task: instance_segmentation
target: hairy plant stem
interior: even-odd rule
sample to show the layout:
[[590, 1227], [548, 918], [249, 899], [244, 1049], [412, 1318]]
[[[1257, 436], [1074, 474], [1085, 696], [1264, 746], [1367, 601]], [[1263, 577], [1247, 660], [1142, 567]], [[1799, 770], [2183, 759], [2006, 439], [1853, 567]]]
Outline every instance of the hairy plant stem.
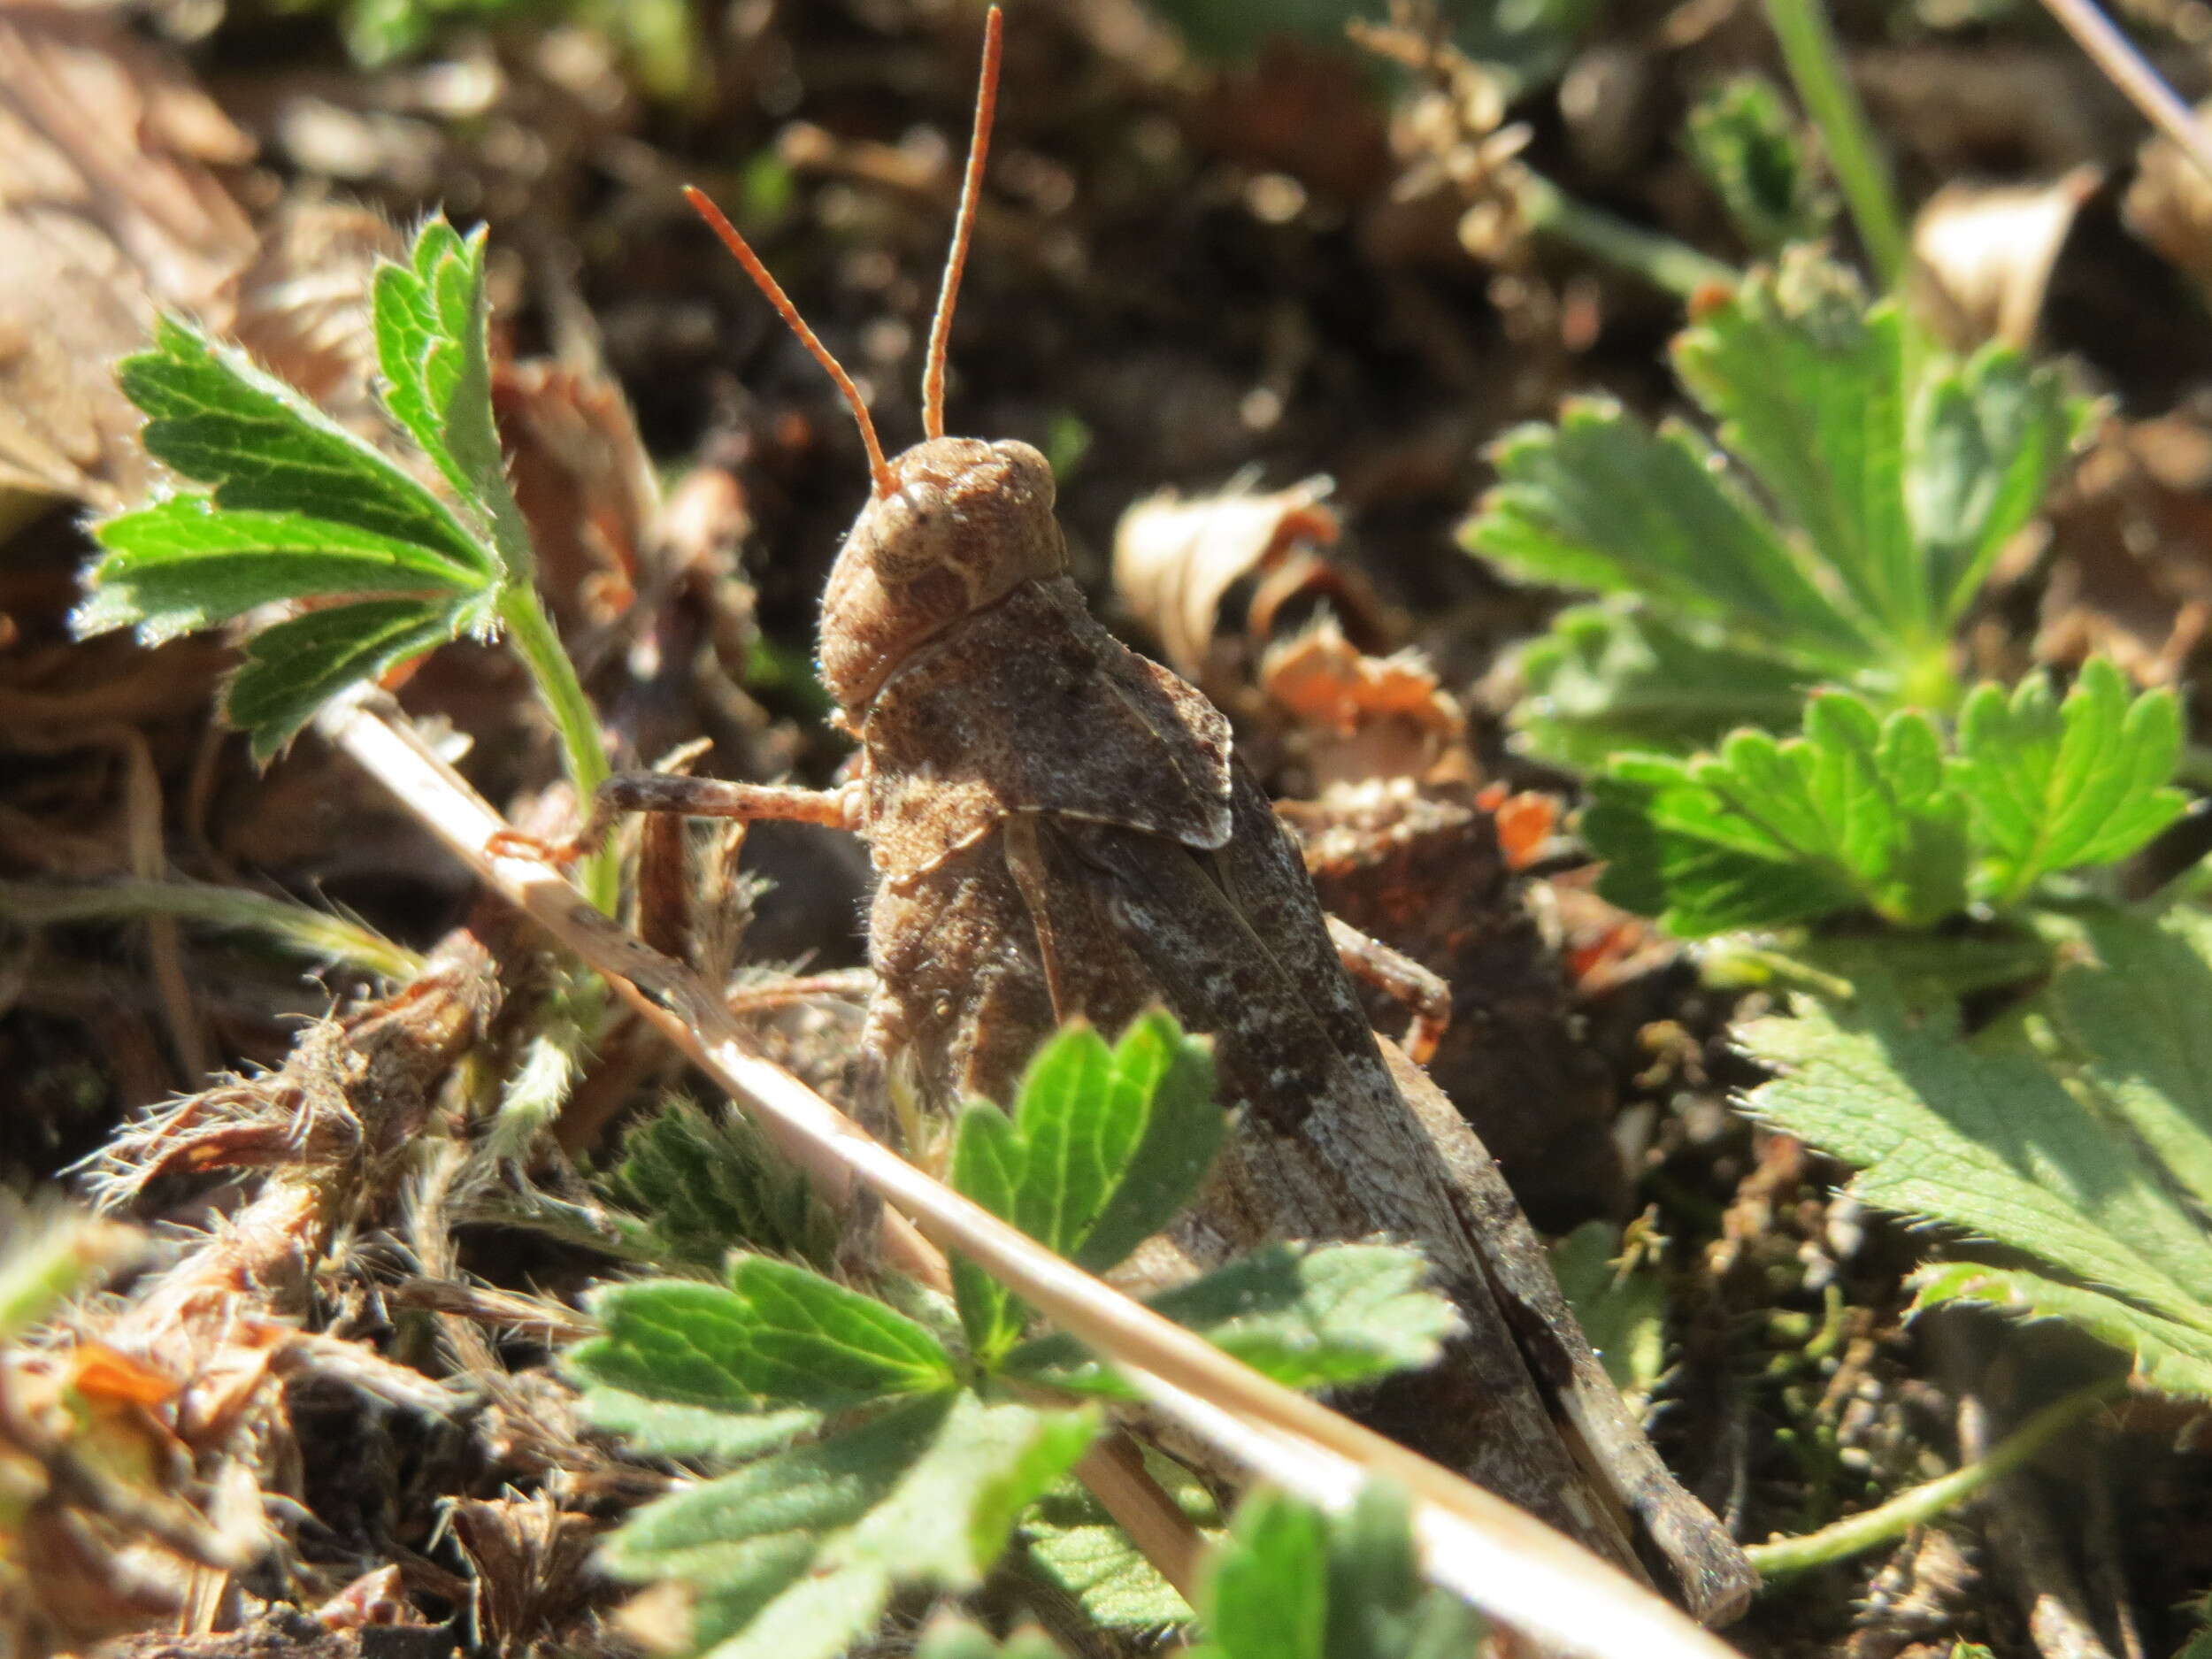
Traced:
[[1847, 1559], [1903, 1534], [1911, 1527], [1936, 1518], [2032, 1460], [2055, 1438], [2086, 1417], [2124, 1388], [2124, 1381], [2116, 1378], [2085, 1387], [2038, 1411], [1987, 1455], [1945, 1476], [1910, 1489], [1877, 1507], [1809, 1534], [1747, 1547], [1746, 1553], [1763, 1576], [1770, 1581]]
[[1764, 6], [1798, 96], [1820, 132], [1830, 165], [1847, 202], [1866, 251], [1883, 288], [1894, 290], [1908, 269], [1911, 249], [1889, 168], [1844, 64], [1840, 47], [1821, 0], [1764, 0]]
[[1540, 173], [1527, 173], [1517, 187], [1517, 204], [1530, 228], [1569, 243], [1597, 258], [1641, 277], [1654, 286], [1687, 302], [1701, 291], [1717, 287], [1732, 291], [1740, 280], [1741, 273], [1670, 236], [1647, 229], [1573, 198]]
[[[532, 582], [519, 581], [504, 587], [498, 609], [511, 644], [527, 667], [559, 738], [580, 815], [588, 812], [595, 791], [611, 775], [596, 715]], [[578, 882], [595, 908], [612, 915], [619, 897], [619, 868], [612, 850], [603, 848], [585, 856], [578, 871]]]

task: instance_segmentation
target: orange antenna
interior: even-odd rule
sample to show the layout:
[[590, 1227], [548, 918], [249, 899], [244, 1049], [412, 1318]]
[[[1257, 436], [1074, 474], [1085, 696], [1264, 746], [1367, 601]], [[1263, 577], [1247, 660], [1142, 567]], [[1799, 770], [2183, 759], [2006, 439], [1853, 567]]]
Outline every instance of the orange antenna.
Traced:
[[945, 436], [944, 395], [947, 349], [956, 297], [972, 237], [996, 104], [1002, 51], [1002, 13], [995, 4], [987, 12], [983, 56], [972, 139], [956, 216], [954, 241], [947, 263], [928, 342], [923, 390], [923, 416], [926, 436], [933, 439]]
[[824, 367], [852, 409], [865, 448], [875, 495], [887, 498], [897, 492], [897, 481], [887, 459], [867, 407], [849, 375], [807, 324], [784, 290], [736, 228], [703, 192], [687, 185], [681, 191], [687, 202], [714, 231], [805, 347]]

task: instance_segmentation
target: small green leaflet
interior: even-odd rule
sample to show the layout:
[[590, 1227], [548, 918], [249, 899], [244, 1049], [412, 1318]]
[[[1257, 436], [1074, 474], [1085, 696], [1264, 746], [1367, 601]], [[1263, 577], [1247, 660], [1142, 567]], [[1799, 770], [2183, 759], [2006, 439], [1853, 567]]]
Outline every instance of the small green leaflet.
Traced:
[[2073, 963], [2059, 974], [2051, 997], [2061, 1030], [2084, 1062], [2087, 1079], [2205, 1214], [2212, 1216], [2212, 918], [2200, 910], [2177, 908], [2157, 921], [2113, 911], [2092, 913], [2084, 921], [2095, 961]]
[[231, 621], [269, 603], [314, 601], [317, 608], [256, 633], [225, 693], [225, 717], [250, 732], [257, 759], [272, 757], [333, 693], [463, 634], [489, 634], [503, 585], [530, 581], [529, 544], [502, 471], [488, 398], [481, 232], [465, 240], [436, 218], [419, 235], [407, 266], [387, 265], [377, 276], [376, 326], [388, 410], [414, 436], [454, 491], [448, 498], [235, 350], [175, 318], [159, 322], [151, 350], [126, 359], [118, 373], [124, 391], [148, 417], [143, 440], [149, 452], [180, 476], [213, 488], [204, 493], [180, 494], [96, 527], [106, 553], [90, 572], [90, 596], [74, 620], [81, 634], [132, 625], [150, 641]]
[[1678, 375], [1717, 426], [1719, 449], [1679, 423], [1654, 431], [1606, 401], [1571, 402], [1558, 424], [1509, 432], [1494, 451], [1500, 479], [1463, 534], [1464, 544], [1525, 579], [1611, 595], [1607, 610], [1571, 611], [1522, 656], [1528, 695], [1514, 718], [1525, 744], [1548, 760], [1587, 766], [1624, 748], [1684, 755], [1748, 722], [1786, 730], [1774, 708], [1778, 689], [1826, 684], [1849, 687], [1881, 703], [1947, 711], [1956, 694], [1946, 657], [1951, 633], [2004, 541], [2030, 518], [2085, 425], [2088, 407], [2066, 396], [2056, 374], [1994, 346], [1961, 363], [1914, 339], [1893, 303], [1871, 304], [1841, 268], [1799, 248], [1701, 317], [1675, 344]]
[[596, 1294], [592, 1308], [605, 1333], [572, 1350], [567, 1363], [583, 1380], [672, 1403], [741, 1411], [780, 1404], [829, 1413], [900, 1395], [945, 1392], [958, 1383], [953, 1360], [926, 1328], [877, 1301], [805, 1269], [760, 1256], [737, 1256], [730, 1263], [727, 1286], [683, 1280], [615, 1285]]
[[[1307, 1390], [1358, 1384], [1436, 1363], [1443, 1341], [1460, 1328], [1449, 1301], [1427, 1286], [1428, 1266], [1418, 1251], [1402, 1246], [1373, 1244], [1272, 1245], [1256, 1250], [1181, 1286], [1146, 1299], [1148, 1305], [1284, 1386]], [[1048, 1336], [1016, 1347], [1005, 1356], [1004, 1371], [1065, 1388], [1122, 1397], [1126, 1386], [1065, 1336]]]
[[433, 217], [418, 234], [406, 265], [385, 262], [375, 273], [373, 305], [386, 406], [434, 462], [460, 500], [484, 519], [509, 581], [529, 581], [534, 570], [529, 537], [509, 484], [492, 408], [484, 290], [484, 231], [465, 239], [440, 217]]
[[1920, 1305], [1969, 1298], [2071, 1322], [2134, 1354], [2144, 1379], [2166, 1391], [2212, 1397], [2212, 1240], [2199, 1205], [2212, 1162], [2212, 1082], [2193, 1018], [2168, 1028], [2174, 1010], [2147, 974], [2162, 967], [2181, 972], [2173, 998], [2212, 991], [2212, 931], [2200, 916], [2178, 914], [2162, 925], [2114, 915], [2093, 923], [2090, 934], [2101, 960], [2066, 969], [2054, 997], [2090, 1100], [2085, 1105], [2042, 1057], [2023, 1046], [1979, 1048], [1962, 1039], [1947, 1005], [1916, 1010], [1871, 972], [1860, 978], [1857, 1000], [1842, 1009], [1800, 1000], [1793, 1017], [1756, 1020], [1739, 1033], [1747, 1053], [1780, 1073], [1746, 1102], [1752, 1113], [1861, 1169], [1848, 1189], [1866, 1202], [2023, 1252], [2043, 1271], [1954, 1263], [1929, 1269], [1919, 1280]]
[[1635, 1413], [1643, 1417], [1666, 1370], [1666, 1289], [1659, 1273], [1633, 1266], [1624, 1271], [1615, 1259], [1620, 1253], [1622, 1230], [1608, 1220], [1592, 1219], [1551, 1244], [1552, 1266], [1561, 1289], [1610, 1379]]
[[1609, 861], [1599, 889], [1611, 902], [1660, 918], [1670, 930], [1686, 938], [1798, 921], [1862, 906], [1904, 926], [1926, 926], [1962, 908], [1966, 900], [1966, 805], [1946, 784], [1942, 741], [1927, 715], [1902, 710], [1883, 721], [1865, 701], [1835, 692], [1812, 700], [1803, 736], [1779, 741], [1762, 731], [1739, 731], [1717, 755], [1683, 761], [1655, 756], [1625, 756], [1593, 781], [1593, 803], [1582, 817], [1582, 833], [1598, 856]]
[[[1078, 1601], [1091, 1618], [1109, 1630], [1154, 1631], [1188, 1623], [1193, 1611], [1090, 1492], [1076, 1480], [1068, 1479], [1046, 1494], [1023, 1517], [1019, 1529], [1033, 1568]], [[1201, 1533], [1210, 1540], [1220, 1537], [1226, 1522], [1210, 1489], [1187, 1470], [1156, 1450], [1142, 1451], [1146, 1469]]]
[[1530, 749], [1564, 766], [1595, 772], [1623, 750], [1688, 755], [1739, 722], [1784, 732], [1800, 724], [1807, 695], [1823, 678], [1815, 668], [1733, 644], [1717, 626], [1663, 620], [1651, 608], [1617, 600], [1568, 609], [1555, 617], [1550, 630], [1523, 649], [1518, 664], [1528, 693], [1512, 712], [1514, 723]]
[[[1204, 1043], [1185, 1037], [1170, 1017], [1156, 1010], [1139, 1017], [1111, 1051], [1095, 1031], [1079, 1023], [1064, 1028], [1041, 1050], [1025, 1075], [1012, 1118], [988, 1103], [972, 1103], [959, 1116], [950, 1164], [950, 1182], [958, 1191], [1089, 1271], [1106, 1271], [1174, 1217], [1196, 1191], [1225, 1133], [1225, 1116], [1214, 1102], [1211, 1055]], [[961, 1315], [975, 1354], [987, 1361], [1002, 1355], [1018, 1337], [1025, 1314], [1002, 1287], [969, 1263], [956, 1262], [955, 1279]]]
[[1837, 210], [1834, 196], [1823, 183], [1793, 113], [1771, 82], [1755, 74], [1737, 77], [1707, 93], [1692, 110], [1687, 125], [1688, 147], [1701, 171], [1715, 189], [1740, 235], [1753, 252], [1769, 257], [1780, 253], [1788, 243], [1813, 241], [1824, 234]]
[[872, 1632], [899, 1585], [971, 1589], [1005, 1548], [1016, 1514], [1075, 1464], [1099, 1427], [1089, 1414], [1040, 1411], [1015, 1404], [988, 1406], [964, 1391], [907, 1402], [831, 1438], [770, 1455], [730, 1474], [678, 1492], [641, 1509], [611, 1540], [601, 1558], [612, 1572], [634, 1581], [676, 1580], [695, 1592], [694, 1642], [724, 1659], [831, 1659]]
[[777, 1155], [750, 1120], [733, 1110], [714, 1118], [690, 1102], [677, 1101], [626, 1133], [618, 1163], [602, 1184], [612, 1200], [632, 1213], [633, 1248], [640, 1256], [670, 1271], [684, 1268], [717, 1272], [730, 1250], [742, 1248], [788, 1256], [826, 1270], [833, 1263], [839, 1237], [838, 1220], [813, 1192], [803, 1173]]
[[1977, 857], [1976, 895], [1995, 905], [2016, 901], [2043, 876], [2074, 867], [2110, 864], [2134, 853], [2182, 813], [2188, 797], [2169, 785], [2184, 745], [2178, 702], [2170, 691], [2154, 690], [2131, 699], [2124, 679], [2114, 664], [2099, 657], [2087, 662], [2062, 703], [2042, 675], [2031, 676], [2008, 698], [1996, 686], [1984, 685], [1969, 696], [1960, 717], [1954, 777], [1972, 808]]
[[1240, 1506], [1228, 1538], [1210, 1560], [1201, 1594], [1201, 1622], [1207, 1639], [1190, 1649], [1194, 1659], [1456, 1659], [1475, 1650], [1483, 1628], [1478, 1614], [1455, 1598], [1425, 1586], [1418, 1578], [1405, 1498], [1393, 1487], [1371, 1481], [1343, 1515], [1332, 1517], [1270, 1490], [1256, 1491]]
[[2169, 784], [2183, 745], [2177, 703], [2163, 689], [2131, 697], [2118, 670], [2093, 658], [2062, 702], [2039, 676], [2011, 693], [1984, 685], [1968, 697], [1952, 756], [1931, 717], [1908, 710], [1880, 718], [1867, 701], [1843, 691], [1816, 695], [1807, 707], [1803, 736], [1778, 741], [1763, 731], [1737, 732], [1715, 757], [1622, 756], [1594, 780], [1581, 830], [1596, 854], [1611, 861], [1600, 890], [1623, 907], [1656, 916], [1683, 937], [1801, 922], [1861, 907], [1901, 926], [1925, 927], [1976, 902], [1999, 908], [2020, 902], [2045, 876], [2129, 857], [2181, 814], [2187, 798]]

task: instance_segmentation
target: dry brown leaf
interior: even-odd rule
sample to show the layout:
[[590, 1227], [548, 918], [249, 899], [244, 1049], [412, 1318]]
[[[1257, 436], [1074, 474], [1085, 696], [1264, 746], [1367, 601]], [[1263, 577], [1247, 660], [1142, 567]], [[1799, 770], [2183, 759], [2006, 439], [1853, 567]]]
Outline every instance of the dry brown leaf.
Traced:
[[531, 527], [543, 586], [561, 620], [570, 626], [603, 624], [626, 611], [635, 595], [642, 552], [661, 534], [662, 502], [658, 481], [625, 395], [611, 377], [545, 358], [494, 365], [493, 400], [518, 504]]
[[1262, 691], [1297, 726], [1294, 743], [1306, 764], [1310, 786], [1317, 792], [1333, 783], [1428, 775], [1446, 757], [1463, 757], [1464, 715], [1455, 700], [1442, 691], [1426, 658], [1409, 649], [1382, 657], [1362, 653], [1348, 640], [1333, 615], [1323, 615], [1302, 633], [1268, 647], [1257, 675]]
[[71, 495], [104, 511], [134, 500], [145, 487], [146, 464], [134, 440], [139, 418], [112, 382], [111, 363], [142, 342], [157, 309], [183, 309], [225, 327], [231, 319], [234, 279], [255, 251], [252, 228], [213, 169], [249, 160], [251, 143], [165, 54], [129, 35], [113, 12], [29, 4], [0, 7], [0, 488], [33, 495]]
[[1340, 522], [1325, 503], [1329, 482], [1317, 478], [1283, 490], [1261, 494], [1242, 487], [1187, 500], [1169, 490], [1139, 502], [1125, 513], [1116, 531], [1114, 558], [1115, 588], [1130, 611], [1160, 640], [1167, 664], [1226, 708], [1249, 704], [1257, 661], [1294, 601], [1326, 602], [1343, 619], [1346, 633], [1363, 649], [1386, 648], [1390, 631], [1382, 606], [1363, 578], [1324, 560], [1315, 549], [1335, 543]]
[[550, 1497], [541, 1494], [529, 1500], [511, 1496], [492, 1501], [462, 1500], [453, 1506], [450, 1516], [455, 1535], [474, 1570], [474, 1610], [478, 1642], [495, 1655], [523, 1655], [583, 1608], [592, 1586], [584, 1567], [597, 1540], [598, 1526], [588, 1515], [562, 1509]]
[[[2212, 186], [2193, 159], [2168, 137], [2155, 136], [2145, 142], [2139, 153], [2138, 173], [2123, 202], [2123, 216], [2131, 229], [2206, 289], [2212, 290]], [[2196, 106], [2195, 118], [2199, 127], [2212, 130], [2212, 100]]]
[[1555, 1231], [1617, 1209], [1626, 1196], [1624, 1172], [1609, 1135], [1614, 1102], [1611, 1083], [1580, 1037], [1562, 969], [1525, 905], [1489, 810], [1400, 779], [1334, 787], [1317, 799], [1279, 808], [1301, 834], [1317, 892], [1330, 912], [1443, 977], [1452, 988], [1452, 1020], [1426, 1070], [1478, 1133], [1538, 1225]]
[[2032, 342], [2057, 258], [2081, 207], [2102, 183], [2102, 170], [2085, 164], [2047, 181], [2028, 184], [1947, 183], [1923, 205], [1913, 227], [1913, 246], [1921, 274], [1935, 289], [1927, 312], [1951, 345], [1965, 350], [1992, 339], [2024, 349]]
[[303, 392], [334, 419], [371, 434], [386, 430], [372, 396], [378, 360], [369, 304], [371, 283], [377, 261], [403, 256], [404, 239], [383, 216], [365, 208], [337, 200], [294, 200], [282, 204], [264, 229], [259, 252], [242, 277], [233, 333], [264, 365]]

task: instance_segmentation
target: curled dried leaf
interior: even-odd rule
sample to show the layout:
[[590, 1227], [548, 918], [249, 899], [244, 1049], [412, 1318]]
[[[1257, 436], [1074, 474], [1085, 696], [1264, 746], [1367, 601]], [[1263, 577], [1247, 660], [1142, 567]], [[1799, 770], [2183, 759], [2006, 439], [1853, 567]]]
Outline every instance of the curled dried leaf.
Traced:
[[[2212, 186], [2189, 156], [2170, 139], [2159, 135], [2146, 142], [2139, 153], [2137, 173], [2123, 203], [2123, 216], [2129, 227], [2204, 288], [2212, 289]], [[2196, 107], [2196, 121], [2200, 127], [2212, 126], [2212, 100]]]
[[1341, 530], [1337, 516], [1325, 503], [1329, 482], [1317, 479], [1266, 494], [1237, 485], [1213, 495], [1186, 498], [1167, 491], [1138, 503], [1125, 514], [1116, 534], [1113, 575], [1124, 604], [1160, 640], [1167, 663], [1218, 702], [1248, 703], [1252, 668], [1283, 620], [1325, 602], [1344, 619], [1345, 631], [1365, 649], [1382, 647], [1390, 632], [1380, 602], [1358, 575], [1326, 562], [1317, 550], [1334, 544]]
[[1924, 205], [1913, 227], [1913, 243], [1919, 272], [1934, 291], [1929, 313], [1950, 345], [1966, 350], [1993, 339], [2020, 349], [2031, 344], [2056, 261], [2082, 206], [2102, 183], [2102, 170], [2085, 164], [2047, 181], [2028, 184], [1985, 185], [1956, 181], [1945, 185]]
[[1456, 701], [1443, 691], [1426, 657], [1409, 649], [1386, 657], [1363, 654], [1354, 646], [1333, 615], [1324, 615], [1299, 634], [1267, 648], [1257, 677], [1266, 696], [1296, 722], [1312, 785], [1317, 791], [1334, 782], [1429, 774], [1447, 757], [1464, 759], [1465, 718]]

